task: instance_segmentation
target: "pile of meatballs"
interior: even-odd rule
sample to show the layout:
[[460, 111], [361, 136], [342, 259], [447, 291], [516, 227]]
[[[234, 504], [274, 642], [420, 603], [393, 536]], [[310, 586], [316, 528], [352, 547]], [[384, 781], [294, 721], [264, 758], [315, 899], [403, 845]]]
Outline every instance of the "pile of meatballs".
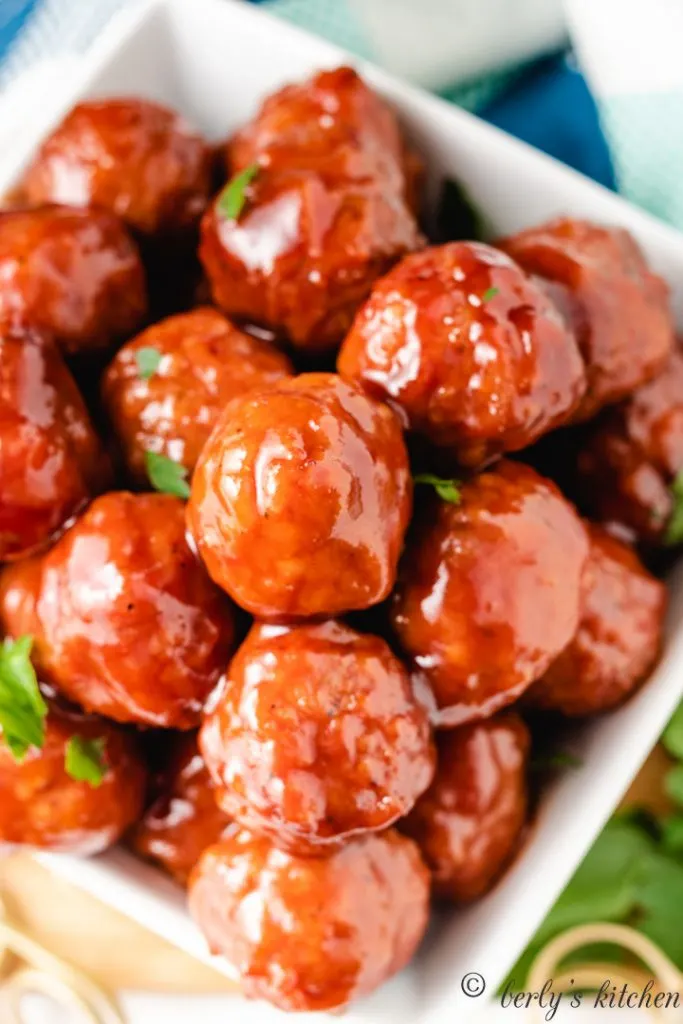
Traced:
[[[47, 138], [0, 217], [0, 718], [0, 842], [94, 855], [122, 838], [188, 888], [190, 910], [214, 951], [229, 960], [246, 993], [290, 1010], [335, 1009], [372, 990], [410, 961], [426, 929], [431, 897], [467, 903], [491, 890], [520, 847], [528, 817], [530, 725], [602, 713], [626, 700], [649, 675], [660, 651], [666, 589], [647, 567], [657, 550], [683, 539], [683, 358], [676, 345], [667, 289], [626, 230], [573, 219], [558, 219], [490, 244], [462, 239], [431, 246], [420, 225], [422, 161], [402, 135], [394, 112], [350, 68], [338, 68], [276, 92], [227, 144], [211, 146], [173, 111], [136, 97], [79, 103]], [[6, 686], [35, 672], [38, 732], [25, 736]], [[541, 438], [545, 464], [558, 480], [572, 463], [570, 495], [535, 467]]]

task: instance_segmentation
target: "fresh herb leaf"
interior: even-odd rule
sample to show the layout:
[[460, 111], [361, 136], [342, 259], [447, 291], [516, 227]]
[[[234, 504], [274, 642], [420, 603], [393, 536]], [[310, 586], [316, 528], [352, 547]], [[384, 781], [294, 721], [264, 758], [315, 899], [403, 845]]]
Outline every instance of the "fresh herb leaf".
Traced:
[[662, 823], [662, 845], [665, 851], [677, 857], [683, 856], [683, 814], [678, 813], [666, 818]]
[[247, 191], [248, 187], [258, 174], [261, 169], [259, 163], [253, 163], [240, 172], [233, 176], [223, 189], [217, 200], [217, 210], [229, 220], [237, 221], [243, 209], [247, 199]]
[[68, 775], [74, 780], [88, 783], [91, 787], [96, 788], [100, 786], [107, 771], [105, 758], [106, 738], [88, 739], [78, 735], [72, 735], [67, 743], [65, 757], [65, 768]]
[[668, 753], [676, 759], [683, 760], [683, 704], [681, 704], [672, 717], [662, 737], [662, 743]]
[[45, 736], [45, 720], [48, 710], [39, 689], [36, 674], [30, 658], [33, 641], [29, 635], [15, 640], [6, 639], [0, 649], [0, 726], [3, 738], [16, 760], [22, 760], [31, 747], [43, 748]]
[[683, 905], [683, 865], [679, 861], [655, 851], [646, 858], [643, 868], [643, 878], [637, 894], [638, 907], [634, 921], [639, 930], [649, 937], [666, 954], [679, 966], [683, 965], [683, 929], [681, 925], [681, 909]]
[[415, 485], [426, 485], [433, 486], [440, 498], [445, 501], [454, 504], [459, 504], [461, 500], [460, 482], [456, 480], [441, 478], [429, 473], [415, 475], [414, 480]]
[[678, 545], [683, 542], [683, 469], [676, 476], [670, 488], [673, 501], [673, 509], [668, 522], [664, 536], [664, 543], [670, 546]]
[[185, 499], [190, 497], [190, 487], [187, 480], [188, 470], [181, 464], [174, 461], [163, 455], [148, 450], [145, 454], [146, 469], [151, 484], [157, 491]]
[[583, 763], [582, 759], [572, 753], [565, 751], [558, 751], [549, 755], [536, 758], [531, 762], [531, 768], [538, 771], [561, 768], [577, 768], [582, 767]]
[[683, 805], [683, 764], [678, 764], [669, 771], [665, 778], [664, 782], [665, 790], [668, 796], [678, 804]]
[[487, 303], [500, 293], [500, 289], [497, 287], [490, 287], [483, 293], [482, 300], [483, 303]]
[[149, 346], [145, 346], [136, 351], [135, 358], [140, 378], [144, 380], [149, 380], [157, 371], [162, 358], [161, 353], [156, 349]]

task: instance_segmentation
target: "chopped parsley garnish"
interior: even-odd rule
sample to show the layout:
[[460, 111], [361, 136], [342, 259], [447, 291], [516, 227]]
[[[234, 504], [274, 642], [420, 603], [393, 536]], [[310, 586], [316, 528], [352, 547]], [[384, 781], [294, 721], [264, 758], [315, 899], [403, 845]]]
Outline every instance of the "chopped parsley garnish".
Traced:
[[248, 187], [256, 177], [261, 169], [259, 163], [253, 163], [240, 172], [233, 176], [223, 189], [217, 200], [217, 210], [229, 220], [236, 221], [238, 220], [247, 200], [247, 191]]
[[42, 748], [45, 738], [45, 721], [48, 709], [39, 689], [35, 670], [30, 658], [33, 641], [31, 636], [23, 636], [16, 640], [6, 639], [0, 648], [0, 727], [4, 741], [17, 761], [21, 761], [31, 747]]
[[145, 454], [146, 469], [151, 484], [157, 491], [185, 499], [190, 497], [190, 487], [187, 480], [188, 470], [182, 464], [178, 463], [163, 455], [148, 450]]
[[490, 287], [483, 293], [482, 300], [483, 303], [487, 303], [500, 293], [500, 289], [497, 287]]
[[415, 485], [428, 485], [433, 487], [440, 498], [445, 501], [454, 504], [459, 504], [461, 500], [460, 482], [453, 479], [446, 479], [427, 473], [415, 475], [414, 480]]
[[135, 358], [140, 378], [144, 380], [149, 380], [157, 371], [162, 358], [161, 353], [156, 349], [152, 347], [141, 347], [135, 354]]
[[68, 740], [65, 756], [65, 768], [68, 775], [74, 780], [88, 783], [91, 787], [96, 788], [100, 786], [107, 771], [107, 765], [104, 757], [106, 745], [106, 738], [88, 739], [78, 735], [74, 735]]
[[673, 500], [673, 509], [666, 528], [664, 539], [666, 544], [672, 546], [679, 544], [683, 542], [683, 469], [676, 476], [672, 484], [670, 489]]

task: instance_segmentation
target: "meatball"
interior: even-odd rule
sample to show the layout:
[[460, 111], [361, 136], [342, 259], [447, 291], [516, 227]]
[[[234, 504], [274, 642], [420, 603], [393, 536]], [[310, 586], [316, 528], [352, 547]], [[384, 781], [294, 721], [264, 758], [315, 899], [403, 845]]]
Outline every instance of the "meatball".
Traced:
[[157, 862], [182, 885], [186, 885], [190, 874], [204, 850], [218, 841], [231, 821], [217, 805], [214, 788], [202, 757], [198, 749], [196, 733], [182, 735], [176, 742], [170, 762], [164, 774], [162, 792], [145, 814], [133, 835], [133, 847], [143, 856]]
[[431, 780], [435, 764], [427, 712], [416, 702], [406, 670], [380, 637], [359, 633], [337, 621], [295, 627], [255, 625], [230, 665], [223, 686], [205, 718], [199, 741], [223, 809], [248, 828], [268, 833], [277, 845], [304, 855], [318, 853], [355, 834], [385, 828], [407, 813]]
[[115, 492], [96, 499], [76, 523], [41, 560], [40, 568], [31, 567], [23, 589], [24, 596], [37, 579], [37, 597], [22, 601], [22, 565], [12, 575], [4, 574], [0, 602], [6, 632], [17, 637], [33, 604], [35, 651], [38, 663], [46, 678], [65, 696], [84, 708], [121, 722], [185, 730], [197, 726], [203, 705], [219, 677], [233, 648], [233, 612], [223, 594], [213, 586], [185, 538], [183, 502], [168, 495]]
[[[81, 855], [95, 855], [115, 843], [143, 811], [146, 788], [146, 772], [135, 738], [105, 720], [64, 709], [52, 703], [46, 722], [44, 746], [40, 749], [32, 746], [19, 762], [0, 738], [0, 844], [22, 845]], [[66, 770], [65, 759], [68, 746], [73, 739], [100, 742], [105, 770], [101, 783], [95, 788], [88, 782], [75, 780]]]
[[498, 879], [519, 845], [526, 819], [528, 796], [526, 772], [530, 741], [528, 729], [516, 714], [505, 712], [488, 720], [467, 725], [439, 735], [437, 772], [434, 781], [402, 826], [403, 830], [415, 840], [432, 875], [433, 892], [439, 897], [461, 903], [472, 901], [484, 895]]
[[404, 651], [412, 658], [416, 674], [428, 683], [436, 700], [435, 723], [446, 728], [489, 716], [515, 700], [546, 671], [578, 629], [582, 574], [588, 554], [588, 535], [577, 514], [552, 483], [521, 463], [501, 462], [494, 471], [484, 473], [462, 486], [460, 505], [437, 500], [425, 510], [406, 548], [391, 611], [393, 626]]
[[206, 206], [211, 185], [213, 155], [204, 140], [175, 112], [156, 103], [136, 98], [112, 98], [81, 102], [73, 109], [43, 144], [23, 180], [22, 191], [29, 204], [59, 203], [77, 206], [95, 206], [111, 211], [143, 236], [175, 233], [196, 224]]
[[196, 466], [188, 510], [188, 524], [211, 577], [244, 608], [263, 618], [323, 617], [373, 605], [388, 596], [395, 579], [396, 567], [411, 509], [411, 482], [407, 454], [398, 420], [390, 410], [332, 374], [306, 374], [232, 401], [219, 421]]
[[235, 830], [205, 852], [190, 880], [189, 901], [191, 914], [202, 929], [213, 952], [225, 956], [238, 974], [245, 996], [265, 999], [285, 1010], [312, 1011], [338, 1008], [374, 989], [409, 963], [428, 925], [429, 875], [413, 842], [391, 830], [352, 841], [325, 858], [300, 858], [277, 849], [266, 838]]
[[70, 354], [104, 347], [135, 330], [146, 314], [145, 276], [138, 249], [117, 217], [103, 210], [84, 210], [48, 205], [39, 209], [0, 214], [0, 316], [19, 314], [32, 324], [51, 333], [61, 350]]
[[200, 256], [210, 282], [214, 299], [227, 313], [251, 319], [287, 336], [298, 348], [321, 351], [340, 343], [358, 307], [376, 279], [403, 254], [423, 244], [409, 201], [414, 184], [414, 168], [408, 163], [395, 116], [350, 67], [320, 73], [302, 85], [289, 86], [268, 99], [256, 119], [233, 140], [227, 154], [232, 175], [255, 175], [248, 188], [248, 207], [233, 214], [225, 198], [241, 181], [235, 177], [206, 213], [202, 225]]
[[590, 526], [590, 552], [585, 571], [580, 624], [577, 634], [542, 678], [530, 688], [525, 699], [539, 707], [558, 711], [567, 716], [587, 716], [607, 710], [623, 702], [647, 676], [657, 660], [662, 640], [663, 621], [666, 605], [666, 587], [646, 570], [635, 553], [626, 545], [595, 526]]
[[42, 547], [107, 483], [110, 467], [94, 431], [81, 395], [59, 353], [50, 340], [18, 323], [0, 323], [0, 561], [14, 560]]
[[671, 356], [663, 372], [653, 380], [640, 388], [626, 401], [606, 411], [594, 424], [578, 461], [579, 476], [584, 498], [592, 514], [601, 521], [617, 528], [624, 536], [653, 545], [681, 539], [670, 535], [669, 528], [677, 502], [672, 485], [683, 468], [683, 353], [678, 349]]
[[588, 388], [575, 417], [580, 420], [590, 419], [603, 406], [617, 402], [655, 375], [663, 366], [673, 346], [674, 331], [666, 283], [650, 271], [638, 245], [626, 230], [606, 227], [585, 221], [561, 218], [506, 239], [500, 244], [525, 270], [546, 280], [551, 294], [564, 310], [575, 331], [586, 364]]
[[410, 255], [376, 284], [369, 299], [360, 309], [338, 357], [338, 370], [344, 377], [357, 381], [370, 393], [395, 405], [410, 428], [441, 448], [448, 449], [461, 465], [476, 466], [503, 452], [522, 449], [567, 420], [578, 405], [585, 388], [584, 367], [574, 338], [545, 294], [506, 255], [482, 243], [456, 242]]
[[256, 387], [264, 387], [293, 373], [288, 358], [270, 345], [242, 332], [212, 308], [203, 308], [171, 317], [147, 329], [120, 350], [106, 372], [103, 383], [103, 401], [122, 447], [129, 472], [138, 481], [146, 481], [145, 452], [150, 451], [162, 454], [192, 471], [219, 414], [230, 399]]

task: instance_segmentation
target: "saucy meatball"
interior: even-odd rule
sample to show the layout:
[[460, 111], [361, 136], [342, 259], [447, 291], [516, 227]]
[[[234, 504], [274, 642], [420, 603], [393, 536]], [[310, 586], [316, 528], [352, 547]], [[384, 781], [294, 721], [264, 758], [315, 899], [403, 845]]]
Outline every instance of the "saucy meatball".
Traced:
[[[114, 844], [143, 812], [147, 779], [146, 770], [134, 737], [102, 719], [65, 710], [53, 704], [46, 719], [45, 740], [42, 750], [32, 746], [21, 761], [17, 761], [0, 737], [0, 844], [22, 845], [81, 855], [93, 855]], [[100, 784], [94, 788], [89, 782], [76, 780], [66, 771], [65, 758], [68, 746], [73, 739], [100, 742], [105, 770]]]
[[640, 388], [626, 401], [608, 410], [596, 421], [578, 461], [580, 483], [586, 503], [595, 517], [616, 528], [627, 537], [654, 545], [678, 538], [669, 538], [669, 526], [676, 503], [672, 485], [683, 468], [683, 352], [676, 350], [660, 375]]
[[586, 716], [610, 709], [624, 701], [645, 679], [656, 662], [661, 646], [663, 622], [666, 605], [666, 587], [646, 570], [635, 553], [626, 545], [595, 526], [590, 526], [590, 552], [585, 571], [580, 624], [577, 634], [540, 680], [531, 687], [525, 699], [539, 707], [558, 711], [567, 716]]
[[401, 827], [415, 840], [432, 875], [433, 892], [439, 897], [461, 903], [478, 899], [493, 887], [519, 845], [527, 814], [528, 788], [526, 773], [530, 741], [528, 729], [515, 713], [503, 713], [488, 720], [467, 725], [439, 735], [437, 771], [434, 781]]
[[585, 388], [584, 367], [574, 338], [545, 294], [506, 255], [482, 243], [455, 242], [408, 256], [374, 286], [371, 296], [359, 311], [338, 357], [338, 371], [345, 377], [359, 382], [370, 394], [388, 401], [400, 411], [407, 426], [441, 448], [449, 449], [461, 465], [476, 466], [503, 452], [522, 449], [567, 420], [578, 405]]
[[174, 233], [196, 224], [206, 206], [211, 185], [212, 155], [208, 145], [177, 113], [156, 103], [136, 98], [111, 98], [81, 102], [73, 109], [43, 144], [23, 180], [22, 191], [29, 204], [61, 203], [76, 206], [95, 206], [111, 211], [143, 236]]
[[[235, 137], [227, 150], [230, 174], [254, 177], [247, 189], [248, 206], [234, 215], [223, 192], [203, 217], [200, 255], [211, 284], [214, 300], [228, 313], [251, 319], [287, 336], [295, 346], [309, 350], [325, 350], [340, 342], [373, 282], [401, 256], [423, 244], [408, 198], [415, 181], [407, 178], [405, 151], [393, 112], [349, 67], [321, 73], [301, 85], [289, 86], [269, 98], [254, 121]], [[228, 185], [228, 191], [240, 186], [239, 176]]]
[[170, 762], [164, 773], [161, 793], [144, 815], [133, 835], [133, 847], [141, 855], [157, 862], [182, 885], [186, 886], [190, 873], [205, 850], [218, 841], [231, 821], [218, 806], [213, 785], [204, 761], [198, 748], [196, 733], [181, 736], [176, 743]]
[[19, 314], [32, 324], [49, 332], [63, 351], [70, 354], [104, 347], [137, 329], [146, 312], [145, 275], [138, 250], [124, 227], [116, 217], [104, 210], [84, 210], [48, 205], [39, 209], [0, 214], [0, 315]]
[[0, 561], [15, 560], [45, 545], [107, 482], [109, 465], [92, 426], [81, 395], [58, 351], [49, 339], [19, 323], [0, 323]]
[[135, 480], [146, 481], [145, 454], [148, 450], [164, 455], [192, 471], [218, 417], [230, 399], [257, 387], [264, 387], [293, 373], [288, 358], [270, 345], [242, 332], [216, 310], [201, 308], [171, 317], [145, 330], [119, 351], [103, 377], [103, 401], [123, 449], [127, 468]]
[[578, 421], [589, 419], [603, 406], [619, 401], [661, 369], [673, 347], [674, 331], [666, 283], [650, 271], [638, 245], [627, 231], [569, 218], [561, 218], [506, 239], [500, 244], [526, 271], [550, 282], [550, 292], [575, 330], [586, 365], [588, 388], [575, 417]]
[[[224, 595], [212, 584], [186, 540], [183, 502], [168, 495], [115, 492], [97, 498], [69, 531], [41, 559], [41, 566], [19, 564], [3, 574], [1, 604], [6, 632], [16, 637], [33, 605], [36, 660], [46, 677], [63, 695], [87, 709], [118, 721], [185, 730], [198, 725], [203, 704], [215, 685], [233, 648], [233, 613]], [[37, 595], [33, 601], [28, 596], [37, 579]], [[22, 572], [29, 574], [22, 585]]]
[[230, 665], [222, 688], [206, 716], [200, 734], [201, 748], [217, 788], [218, 799], [224, 810], [250, 829], [268, 833], [276, 844], [302, 854], [319, 852], [355, 834], [385, 828], [407, 813], [432, 779], [434, 758], [427, 712], [416, 702], [406, 670], [379, 637], [359, 633], [338, 622], [330, 621], [322, 624], [297, 626], [255, 625]]
[[428, 683], [436, 701], [435, 723], [446, 728], [489, 716], [518, 698], [550, 665], [574, 636], [578, 627], [582, 572], [588, 555], [588, 535], [578, 515], [553, 484], [522, 464], [504, 462], [463, 485], [459, 505], [435, 499], [417, 524], [404, 556], [391, 611], [393, 626], [404, 651], [413, 659], [414, 671]]
[[392, 830], [356, 839], [324, 858], [301, 858], [277, 849], [267, 839], [236, 829], [204, 853], [190, 880], [189, 901], [191, 913], [205, 935], [212, 952], [223, 955], [239, 975], [241, 989], [247, 997], [265, 999], [285, 1010], [314, 1011], [333, 1009], [373, 990], [407, 964], [417, 949], [427, 925], [429, 905], [429, 876], [414, 842]]
[[411, 510], [411, 482], [407, 454], [399, 422], [389, 408], [365, 396], [360, 389], [332, 374], [306, 374], [232, 401], [220, 420], [197, 463], [188, 510], [188, 524], [211, 577], [248, 611], [265, 618], [293, 618], [334, 615], [344, 611], [365, 608], [383, 600], [393, 587], [398, 559]]

